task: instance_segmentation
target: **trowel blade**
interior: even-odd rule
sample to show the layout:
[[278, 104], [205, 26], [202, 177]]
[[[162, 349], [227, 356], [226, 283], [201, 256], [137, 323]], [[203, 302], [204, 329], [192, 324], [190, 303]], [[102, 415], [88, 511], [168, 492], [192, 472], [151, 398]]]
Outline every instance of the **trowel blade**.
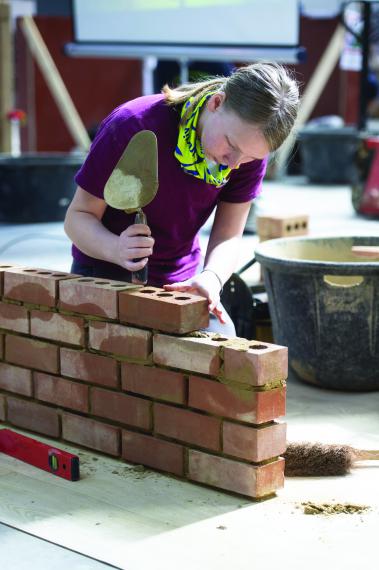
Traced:
[[113, 208], [125, 210], [129, 212], [133, 212], [147, 205], [154, 197], [158, 188], [158, 164], [157, 141], [156, 135], [151, 131], [145, 130], [139, 132], [132, 137], [106, 183], [104, 190], [104, 198], [107, 204]]

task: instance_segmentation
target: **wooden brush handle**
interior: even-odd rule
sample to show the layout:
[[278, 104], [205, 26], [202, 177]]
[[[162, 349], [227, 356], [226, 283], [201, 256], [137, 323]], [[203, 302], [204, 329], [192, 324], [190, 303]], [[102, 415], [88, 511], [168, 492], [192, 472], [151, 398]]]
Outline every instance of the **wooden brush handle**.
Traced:
[[353, 454], [354, 452], [355, 460], [359, 461], [362, 460], [379, 460], [379, 450], [362, 450], [354, 449]]
[[377, 256], [379, 259], [379, 246], [352, 246], [351, 250], [353, 254], [358, 256], [365, 257], [372, 257], [376, 258]]

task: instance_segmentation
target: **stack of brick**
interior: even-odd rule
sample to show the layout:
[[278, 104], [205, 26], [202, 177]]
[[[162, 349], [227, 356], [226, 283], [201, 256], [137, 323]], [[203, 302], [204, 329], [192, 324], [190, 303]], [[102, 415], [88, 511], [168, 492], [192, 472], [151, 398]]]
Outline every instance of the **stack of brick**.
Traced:
[[287, 375], [287, 348], [275, 345], [196, 332], [208, 324], [207, 301], [201, 297], [149, 287], [140, 288], [124, 283], [32, 268], [1, 266], [0, 325], [0, 421], [27, 430], [76, 444], [129, 462], [136, 463], [192, 481], [256, 498], [272, 495], [284, 484], [284, 460], [279, 456], [286, 450], [285, 424], [277, 421], [285, 412], [285, 382]]

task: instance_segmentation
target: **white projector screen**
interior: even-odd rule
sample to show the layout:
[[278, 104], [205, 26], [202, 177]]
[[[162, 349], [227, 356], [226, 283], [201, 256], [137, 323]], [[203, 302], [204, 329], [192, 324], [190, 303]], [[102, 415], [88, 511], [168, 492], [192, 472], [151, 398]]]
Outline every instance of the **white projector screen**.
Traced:
[[299, 44], [299, 0], [73, 0], [73, 9], [75, 41], [80, 43], [127, 44], [149, 46], [171, 46], [256, 48], [296, 48]]

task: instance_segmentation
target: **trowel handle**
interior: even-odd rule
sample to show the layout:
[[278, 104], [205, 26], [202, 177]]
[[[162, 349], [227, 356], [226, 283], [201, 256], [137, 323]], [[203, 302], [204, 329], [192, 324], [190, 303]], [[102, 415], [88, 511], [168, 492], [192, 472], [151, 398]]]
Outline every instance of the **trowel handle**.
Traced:
[[[132, 283], [137, 284], [146, 285], [148, 278], [148, 267], [146, 262], [144, 267], [138, 271], [132, 272]], [[137, 211], [134, 222], [136, 224], [146, 224], [147, 220], [144, 213], [141, 209]], [[133, 261], [140, 261], [140, 259], [133, 259]]]

